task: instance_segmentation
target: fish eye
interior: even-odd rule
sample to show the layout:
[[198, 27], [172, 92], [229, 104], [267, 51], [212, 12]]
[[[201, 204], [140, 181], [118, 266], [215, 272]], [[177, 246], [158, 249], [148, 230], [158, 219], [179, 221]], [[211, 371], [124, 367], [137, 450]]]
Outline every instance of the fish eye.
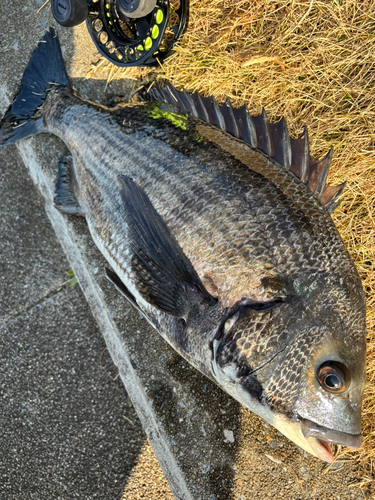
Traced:
[[346, 391], [350, 384], [350, 377], [349, 372], [345, 365], [341, 363], [332, 361], [328, 361], [320, 366], [317, 376], [319, 382], [323, 389], [334, 394], [338, 394], [342, 393]]

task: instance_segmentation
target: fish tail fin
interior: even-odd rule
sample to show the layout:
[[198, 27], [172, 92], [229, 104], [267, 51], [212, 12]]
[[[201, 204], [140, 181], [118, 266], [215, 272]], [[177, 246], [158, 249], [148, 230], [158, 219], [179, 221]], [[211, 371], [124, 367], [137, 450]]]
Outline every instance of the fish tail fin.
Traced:
[[43, 114], [40, 109], [46, 97], [48, 91], [55, 85], [69, 86], [65, 70], [59, 43], [54, 29], [50, 28], [38, 45], [34, 51], [22, 77], [20, 90], [14, 101], [11, 105], [0, 123], [0, 145], [5, 145], [12, 144], [20, 140], [45, 131], [43, 120]]

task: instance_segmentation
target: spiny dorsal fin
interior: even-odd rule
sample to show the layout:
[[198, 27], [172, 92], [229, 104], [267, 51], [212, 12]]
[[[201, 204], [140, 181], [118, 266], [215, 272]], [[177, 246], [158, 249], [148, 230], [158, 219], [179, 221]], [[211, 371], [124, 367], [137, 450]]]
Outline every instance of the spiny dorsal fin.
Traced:
[[310, 159], [308, 133], [306, 125], [300, 137], [296, 139], [291, 139], [292, 159], [290, 170], [304, 183], [307, 184], [308, 178]]
[[306, 125], [299, 139], [290, 138], [284, 118], [273, 124], [269, 123], [264, 108], [260, 115], [254, 116], [249, 114], [245, 104], [240, 108], [233, 108], [228, 98], [223, 104], [218, 105], [214, 99], [201, 96], [197, 91], [191, 94], [185, 91], [179, 91], [168, 83], [165, 87], [155, 86], [150, 90], [149, 95], [157, 101], [166, 103], [176, 107], [182, 111], [219, 128], [236, 138], [241, 140], [268, 156], [290, 171], [308, 187], [330, 214], [341, 204], [337, 200], [345, 187], [345, 183], [338, 186], [327, 186], [326, 182], [332, 158], [332, 148], [322, 160], [318, 160], [310, 155], [308, 134]]
[[271, 137], [271, 141], [273, 145], [273, 159], [282, 165], [287, 169], [290, 170], [291, 166], [292, 155], [291, 142], [287, 128], [286, 123], [284, 117], [280, 121], [273, 124], [269, 124], [269, 128]]

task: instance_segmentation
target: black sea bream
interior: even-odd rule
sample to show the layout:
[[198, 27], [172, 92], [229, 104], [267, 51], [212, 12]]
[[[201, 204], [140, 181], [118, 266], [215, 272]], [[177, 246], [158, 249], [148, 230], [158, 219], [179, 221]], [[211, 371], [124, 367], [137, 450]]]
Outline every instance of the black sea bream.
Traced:
[[55, 203], [61, 211], [85, 216], [94, 241], [110, 265], [106, 276], [176, 350], [194, 366], [248, 408], [258, 414], [305, 450], [329, 462], [333, 460], [329, 442], [356, 447], [361, 443], [361, 407], [365, 376], [365, 303], [360, 278], [331, 219], [343, 186], [325, 186], [332, 152], [320, 161], [310, 157], [306, 129], [299, 139], [290, 139], [283, 120], [275, 124], [269, 124], [264, 113], [252, 118], [244, 108], [234, 109], [228, 103], [218, 106], [214, 100], [181, 92], [169, 86], [146, 93], [144, 101], [109, 109], [81, 100], [69, 88], [56, 35], [50, 29], [34, 53], [21, 81], [21, 90], [0, 124], [0, 144], [6, 145], [41, 132], [48, 132], [62, 138], [72, 155], [60, 160]]

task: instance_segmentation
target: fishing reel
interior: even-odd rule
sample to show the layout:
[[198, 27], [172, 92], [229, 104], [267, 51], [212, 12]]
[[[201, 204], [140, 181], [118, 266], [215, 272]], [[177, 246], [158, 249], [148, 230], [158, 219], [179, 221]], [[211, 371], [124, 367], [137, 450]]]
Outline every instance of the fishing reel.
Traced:
[[117, 66], [123, 67], [144, 65], [151, 66], [160, 64], [173, 52], [172, 48], [186, 28], [188, 9], [188, 0], [51, 0], [52, 13], [56, 21], [61, 25], [67, 27], [72, 27], [82, 23], [86, 20], [86, 25], [92, 39], [99, 53]]

